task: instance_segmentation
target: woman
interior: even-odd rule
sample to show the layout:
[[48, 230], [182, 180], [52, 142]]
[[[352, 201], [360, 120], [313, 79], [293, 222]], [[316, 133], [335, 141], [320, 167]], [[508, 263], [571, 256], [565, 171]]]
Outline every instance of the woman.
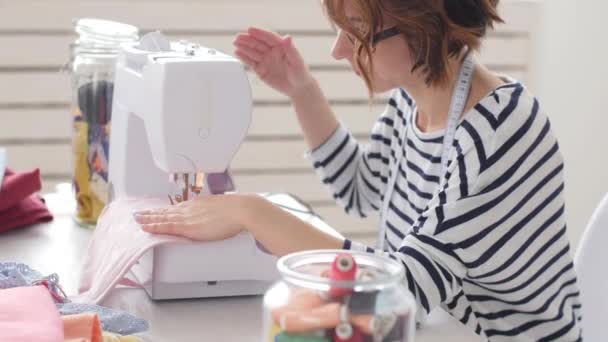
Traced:
[[373, 93], [392, 91], [388, 104], [372, 130], [370, 146], [364, 148], [340, 125], [290, 37], [254, 28], [235, 37], [236, 55], [270, 86], [290, 98], [307, 141], [314, 167], [347, 212], [360, 216], [380, 209], [382, 217], [378, 250], [348, 240], [342, 241], [320, 232], [257, 196], [240, 194], [207, 197], [168, 208], [140, 213], [135, 217], [147, 232], [178, 235], [200, 240], [224, 239], [247, 229], [276, 256], [307, 249], [341, 248], [383, 253], [402, 262], [406, 270], [406, 282], [423, 314], [440, 305], [477, 333], [493, 341], [514, 338], [518, 340], [581, 340], [581, 311], [576, 280], [565, 230], [562, 158], [547, 119], [535, 98], [518, 82], [498, 77], [471, 58], [487, 28], [500, 19], [496, 12], [496, 0], [325, 0], [322, 5], [338, 30], [332, 53], [334, 58], [347, 60]]

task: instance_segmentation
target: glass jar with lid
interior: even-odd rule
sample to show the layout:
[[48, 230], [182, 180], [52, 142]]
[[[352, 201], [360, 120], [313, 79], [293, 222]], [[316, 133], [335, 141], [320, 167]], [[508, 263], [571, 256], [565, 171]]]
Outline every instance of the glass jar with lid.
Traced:
[[281, 258], [277, 263], [282, 279], [274, 284], [264, 295], [264, 327], [263, 337], [265, 342], [306, 342], [363, 341], [378, 342], [413, 342], [415, 330], [415, 302], [404, 282], [404, 268], [399, 262], [383, 256], [353, 251], [333, 250], [319, 250], [291, 254]]
[[77, 205], [75, 217], [76, 221], [85, 226], [94, 226], [100, 213], [108, 200], [108, 183], [109, 141], [112, 106], [114, 72], [120, 46], [123, 43], [133, 42], [139, 40], [139, 30], [132, 25], [100, 19], [85, 18], [75, 21], [74, 26], [78, 37], [71, 46], [68, 66], [71, 76], [71, 108], [73, 123], [72, 149], [73, 153], [73, 189], [75, 193]]

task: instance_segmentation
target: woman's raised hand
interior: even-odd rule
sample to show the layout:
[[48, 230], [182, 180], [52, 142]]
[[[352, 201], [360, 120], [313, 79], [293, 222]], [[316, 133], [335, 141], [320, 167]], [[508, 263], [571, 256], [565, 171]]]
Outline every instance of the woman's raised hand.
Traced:
[[256, 28], [249, 28], [247, 32], [239, 33], [236, 37], [233, 43], [236, 48], [235, 54], [241, 61], [252, 69], [261, 80], [274, 89], [289, 97], [293, 96], [313, 82], [313, 78], [307, 66], [299, 52], [294, 45], [291, 36], [281, 36], [276, 33]]

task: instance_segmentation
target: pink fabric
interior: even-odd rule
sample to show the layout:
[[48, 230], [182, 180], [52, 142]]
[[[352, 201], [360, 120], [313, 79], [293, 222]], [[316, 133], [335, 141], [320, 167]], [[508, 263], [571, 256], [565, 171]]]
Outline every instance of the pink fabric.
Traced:
[[64, 340], [63, 329], [63, 322], [53, 300], [45, 287], [39, 286], [32, 287], [22, 287], [0, 290], [0, 341], [23, 342], [29, 342], [33, 341], [42, 342], [61, 342]]
[[124, 199], [116, 200], [106, 207], [101, 214], [88, 248], [88, 252], [84, 262], [78, 295], [71, 298], [74, 302], [93, 303], [100, 303], [111, 290], [122, 281], [128, 271], [148, 250], [162, 244], [183, 243], [189, 243], [189, 240], [166, 235], [151, 234], [143, 231], [133, 218], [133, 212], [140, 210], [149, 209], [167, 206], [169, 203], [168, 198], [161, 199], [157, 198], [146, 198], [144, 199]]

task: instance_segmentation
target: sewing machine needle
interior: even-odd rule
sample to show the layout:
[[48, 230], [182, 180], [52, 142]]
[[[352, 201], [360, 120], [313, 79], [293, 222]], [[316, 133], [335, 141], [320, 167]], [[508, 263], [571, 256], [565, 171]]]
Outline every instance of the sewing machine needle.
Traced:
[[184, 174], [184, 185], [183, 197], [184, 201], [188, 200], [189, 188], [189, 174], [185, 173], [187, 174]]
[[168, 195], [170, 202], [171, 205], [174, 205], [173, 199], [172, 199], [171, 195]]

